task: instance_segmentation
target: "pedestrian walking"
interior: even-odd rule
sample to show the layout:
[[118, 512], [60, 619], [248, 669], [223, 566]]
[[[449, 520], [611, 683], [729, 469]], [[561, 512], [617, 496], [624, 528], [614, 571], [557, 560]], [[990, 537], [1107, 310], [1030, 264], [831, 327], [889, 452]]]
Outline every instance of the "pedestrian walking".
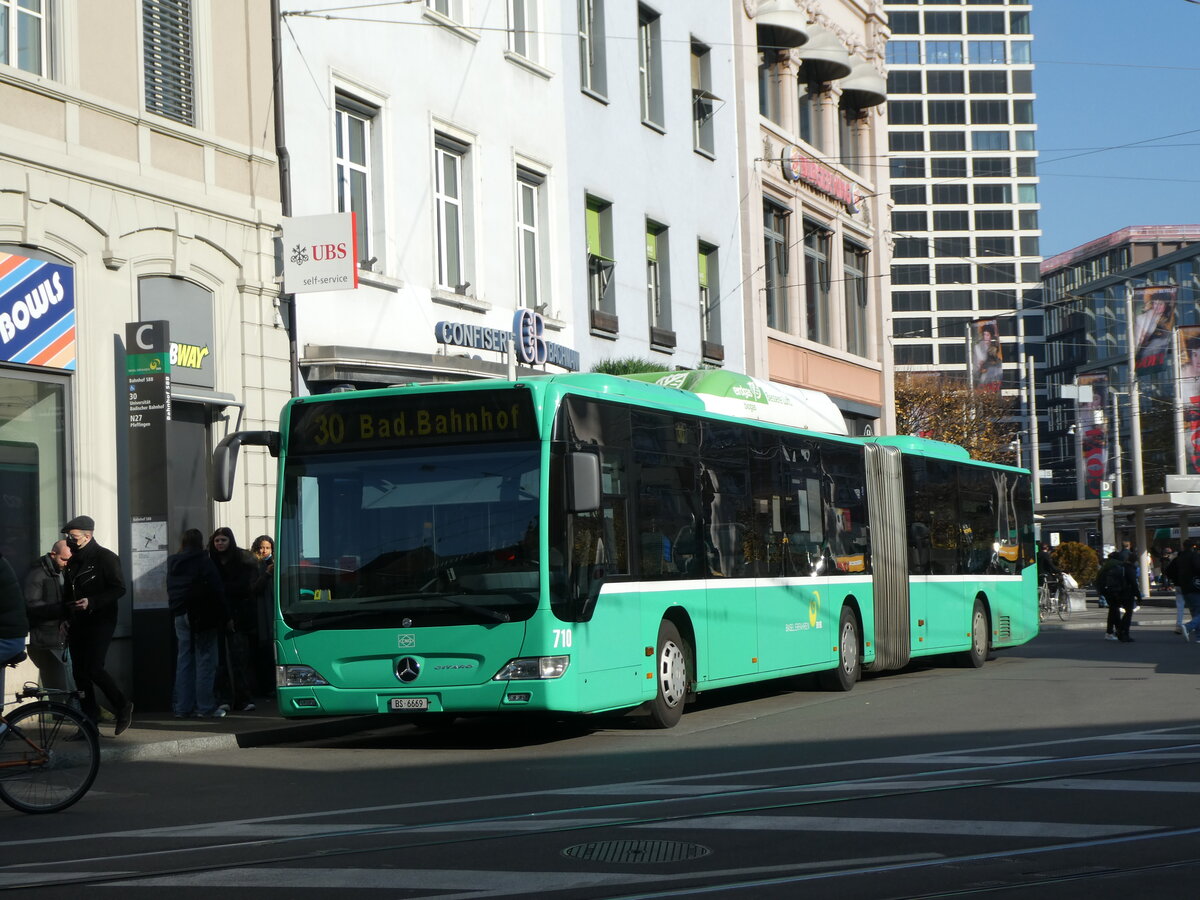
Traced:
[[106, 655], [117, 625], [118, 599], [125, 594], [126, 589], [117, 555], [97, 542], [94, 537], [94, 519], [85, 515], [70, 520], [61, 528], [71, 555], [64, 572], [64, 595], [69, 615], [69, 647], [76, 686], [83, 694], [81, 706], [83, 712], [95, 725], [100, 720], [100, 706], [96, 691], [97, 687], [103, 692], [116, 719], [115, 734], [119, 735], [131, 726], [133, 707], [105, 667]]
[[217, 678], [218, 701], [230, 709], [242, 711], [254, 711], [254, 678], [251, 651], [255, 641], [256, 617], [251, 590], [257, 571], [257, 565], [249, 553], [238, 547], [232, 529], [221, 526], [213, 532], [208, 545], [209, 554], [219, 571], [229, 612], [230, 625], [222, 631], [221, 656]]
[[32, 567], [25, 580], [25, 598], [30, 627], [28, 653], [38, 670], [42, 687], [57, 691], [69, 692], [75, 689], [70, 670], [70, 656], [68, 648], [68, 612], [64, 597], [64, 570], [72, 554], [65, 540], [58, 540]]
[[1191, 641], [1195, 638], [1197, 629], [1200, 625], [1200, 541], [1191, 541], [1183, 552], [1176, 557], [1169, 574], [1181, 592], [1190, 617], [1188, 621], [1181, 622], [1176, 631], [1184, 636], [1185, 640]]
[[1110, 569], [1111, 574], [1106, 579], [1106, 598], [1109, 604], [1107, 628], [1121, 642], [1135, 642], [1130, 633], [1133, 614], [1140, 600], [1140, 590], [1137, 572], [1136, 553], [1131, 549], [1125, 549], [1115, 554], [1117, 565]]
[[172, 706], [176, 718], [201, 717], [223, 717], [226, 712], [217, 705], [215, 686], [219, 654], [218, 645], [220, 632], [227, 626], [229, 619], [220, 573], [205, 549], [202, 533], [197, 529], [187, 529], [182, 536], [179, 551], [167, 559], [167, 590], [176, 639], [177, 661]]
[[16, 574], [7, 560], [0, 556], [0, 707], [3, 706], [5, 683], [5, 663], [21, 654], [25, 648], [28, 631], [28, 621], [26, 607], [19, 582]]

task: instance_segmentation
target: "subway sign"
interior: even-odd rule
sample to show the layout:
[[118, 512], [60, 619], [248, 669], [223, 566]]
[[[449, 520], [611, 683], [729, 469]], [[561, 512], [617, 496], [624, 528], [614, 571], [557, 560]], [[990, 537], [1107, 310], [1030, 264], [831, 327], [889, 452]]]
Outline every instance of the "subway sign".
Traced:
[[518, 361], [527, 365], [553, 364], [569, 371], [579, 371], [580, 356], [577, 350], [545, 340], [544, 316], [529, 309], [520, 309], [515, 313], [511, 330], [472, 324], [441, 321], [435, 325], [435, 339], [441, 344], [504, 353], [512, 346]]

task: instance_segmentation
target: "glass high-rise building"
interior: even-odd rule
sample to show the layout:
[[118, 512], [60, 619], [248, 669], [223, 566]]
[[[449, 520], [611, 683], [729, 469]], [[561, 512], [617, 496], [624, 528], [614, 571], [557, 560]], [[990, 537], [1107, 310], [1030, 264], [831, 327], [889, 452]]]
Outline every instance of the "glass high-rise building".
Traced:
[[[888, 156], [893, 204], [890, 223], [894, 246], [890, 285], [892, 350], [896, 371], [967, 373], [966, 335], [971, 322], [995, 318], [1003, 354], [1003, 388], [1014, 393], [1023, 387], [1028, 355], [1041, 363], [1043, 336], [1039, 271], [1040, 260], [1031, 15], [1032, 4], [989, 0], [885, 0], [891, 32], [886, 59], [888, 67]], [[1025, 414], [1027, 398], [1020, 397], [1014, 411]]]

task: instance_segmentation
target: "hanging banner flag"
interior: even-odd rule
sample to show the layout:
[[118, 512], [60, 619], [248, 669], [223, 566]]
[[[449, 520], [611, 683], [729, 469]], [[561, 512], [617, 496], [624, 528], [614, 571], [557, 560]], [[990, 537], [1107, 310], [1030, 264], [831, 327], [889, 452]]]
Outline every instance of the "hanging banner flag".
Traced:
[[971, 349], [972, 383], [977, 390], [996, 391], [1001, 390], [1003, 379], [1003, 353], [999, 338], [998, 322], [994, 319], [975, 320], [971, 325]]
[[1182, 326], [1176, 329], [1176, 352], [1179, 363], [1179, 372], [1177, 401], [1182, 411], [1184, 448], [1188, 474], [1200, 474], [1200, 326]]
[[69, 266], [32, 259], [0, 251], [0, 361], [68, 370], [76, 369], [75, 305], [73, 268]]
[[1108, 463], [1108, 432], [1105, 411], [1108, 398], [1108, 376], [1106, 372], [1077, 376], [1077, 384], [1081, 390], [1090, 386], [1091, 399], [1080, 400], [1078, 407], [1079, 414], [1078, 425], [1081, 464], [1079, 468], [1081, 495], [1086, 499], [1099, 499], [1101, 495], [1101, 482], [1107, 479]]
[[1134, 332], [1136, 367], [1139, 371], [1159, 369], [1167, 363], [1167, 352], [1171, 346], [1173, 329], [1175, 324], [1176, 298], [1177, 286], [1147, 286], [1134, 288], [1134, 307], [1135, 311]]

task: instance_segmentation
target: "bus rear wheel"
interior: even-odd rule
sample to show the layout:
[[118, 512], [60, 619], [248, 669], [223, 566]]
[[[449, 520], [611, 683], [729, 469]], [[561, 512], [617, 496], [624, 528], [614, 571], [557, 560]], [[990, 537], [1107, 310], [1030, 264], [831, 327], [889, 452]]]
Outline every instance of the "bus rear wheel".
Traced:
[[657, 641], [656, 664], [656, 695], [650, 706], [650, 723], [652, 727], [664, 729], [674, 727], [681, 718], [686, 700], [689, 674], [688, 670], [689, 648], [674, 623], [664, 619], [660, 625]]
[[853, 611], [848, 607], [843, 607], [841, 612], [838, 633], [838, 664], [836, 668], [820, 672], [817, 677], [820, 685], [825, 691], [848, 692], [861, 677], [861, 650], [862, 644], [857, 621]]

